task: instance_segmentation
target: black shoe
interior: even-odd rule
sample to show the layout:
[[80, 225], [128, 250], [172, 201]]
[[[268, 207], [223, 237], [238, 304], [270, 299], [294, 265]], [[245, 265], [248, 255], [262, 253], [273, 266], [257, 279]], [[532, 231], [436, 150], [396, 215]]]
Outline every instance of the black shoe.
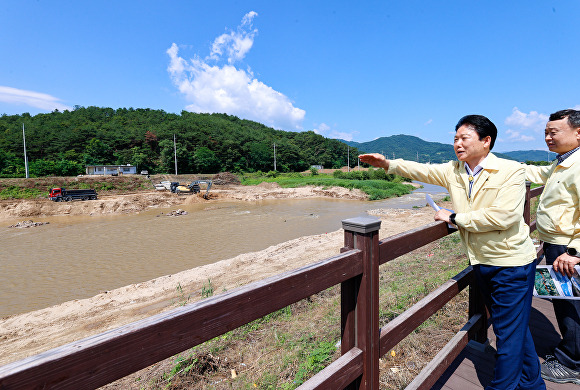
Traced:
[[541, 365], [541, 375], [543, 379], [554, 382], [559, 383], [571, 383], [580, 384], [580, 372], [575, 371], [563, 365], [552, 355], [546, 355], [546, 359]]

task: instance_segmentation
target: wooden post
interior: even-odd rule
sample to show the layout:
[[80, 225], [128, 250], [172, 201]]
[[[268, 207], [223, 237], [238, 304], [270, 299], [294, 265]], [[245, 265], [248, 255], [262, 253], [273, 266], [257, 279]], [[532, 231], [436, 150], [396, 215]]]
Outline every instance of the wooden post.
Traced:
[[530, 181], [526, 181], [526, 191], [525, 195], [524, 214], [524, 220], [527, 225], [530, 226], [531, 220], [531, 195], [530, 193], [531, 183]]
[[357, 347], [363, 351], [363, 375], [354, 383], [350, 385], [348, 389], [379, 390], [379, 359], [380, 355], [379, 334], [379, 304], [378, 300], [379, 286], [379, 251], [378, 247], [379, 239], [378, 234], [381, 222], [379, 219], [368, 217], [359, 217], [341, 221], [345, 232], [345, 247], [352, 249], [360, 249], [363, 253], [363, 274], [342, 283], [341, 288], [341, 354], [347, 353], [352, 347]]
[[474, 270], [471, 270], [471, 280], [468, 291], [469, 291], [468, 314], [470, 319], [476, 314], [481, 314], [481, 327], [473, 334], [470, 333], [470, 339], [483, 345], [488, 344], [487, 332], [488, 326], [488, 318], [487, 311], [483, 297], [475, 280]]

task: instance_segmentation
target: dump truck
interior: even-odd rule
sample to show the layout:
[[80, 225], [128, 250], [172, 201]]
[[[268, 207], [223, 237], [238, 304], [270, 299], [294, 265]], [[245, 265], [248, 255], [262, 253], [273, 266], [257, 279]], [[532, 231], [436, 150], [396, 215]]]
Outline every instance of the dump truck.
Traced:
[[49, 199], [56, 202], [66, 201], [81, 200], [93, 200], [97, 199], [97, 192], [93, 189], [77, 189], [67, 190], [64, 188], [51, 188], [49, 195]]

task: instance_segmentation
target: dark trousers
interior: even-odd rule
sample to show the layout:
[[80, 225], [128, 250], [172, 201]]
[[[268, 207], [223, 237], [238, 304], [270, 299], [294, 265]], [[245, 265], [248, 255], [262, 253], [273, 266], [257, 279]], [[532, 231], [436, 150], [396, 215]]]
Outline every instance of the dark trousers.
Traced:
[[[563, 365], [576, 371], [580, 371], [580, 300], [552, 299], [555, 314], [562, 337], [561, 341], [554, 351], [554, 355]], [[557, 257], [566, 252], [567, 247], [563, 245], [559, 245], [544, 243], [544, 251], [547, 265], [552, 265]]]
[[545, 385], [540, 373], [540, 364], [529, 328], [529, 321], [534, 282], [535, 262], [526, 265], [515, 267], [500, 267], [485, 265], [474, 265], [474, 269], [477, 282], [481, 289], [488, 309], [491, 315], [491, 320], [496, 339], [497, 354], [493, 380], [486, 389], [508, 390], [517, 389], [546, 389]]

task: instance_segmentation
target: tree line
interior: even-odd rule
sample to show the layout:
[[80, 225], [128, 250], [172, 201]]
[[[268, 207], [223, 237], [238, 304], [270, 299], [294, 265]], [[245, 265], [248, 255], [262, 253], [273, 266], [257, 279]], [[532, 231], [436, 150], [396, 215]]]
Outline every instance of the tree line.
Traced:
[[[339, 168], [347, 165], [347, 145], [337, 140], [329, 139], [310, 131], [292, 132], [277, 130], [256, 122], [225, 114], [203, 114], [184, 111], [179, 114], [150, 109], [85, 107], [76, 106], [74, 110], [33, 115], [28, 114], [0, 116], [0, 177], [21, 177], [25, 176], [24, 143], [25, 139], [30, 176], [70, 176], [84, 173], [86, 165], [112, 165], [131, 164], [150, 173], [175, 173], [175, 155], [178, 173], [257, 172], [274, 170], [274, 143], [275, 147], [276, 170], [282, 172], [298, 172], [306, 170], [312, 165], [321, 165], [327, 168]], [[358, 149], [350, 147], [350, 166], [356, 165]]]

